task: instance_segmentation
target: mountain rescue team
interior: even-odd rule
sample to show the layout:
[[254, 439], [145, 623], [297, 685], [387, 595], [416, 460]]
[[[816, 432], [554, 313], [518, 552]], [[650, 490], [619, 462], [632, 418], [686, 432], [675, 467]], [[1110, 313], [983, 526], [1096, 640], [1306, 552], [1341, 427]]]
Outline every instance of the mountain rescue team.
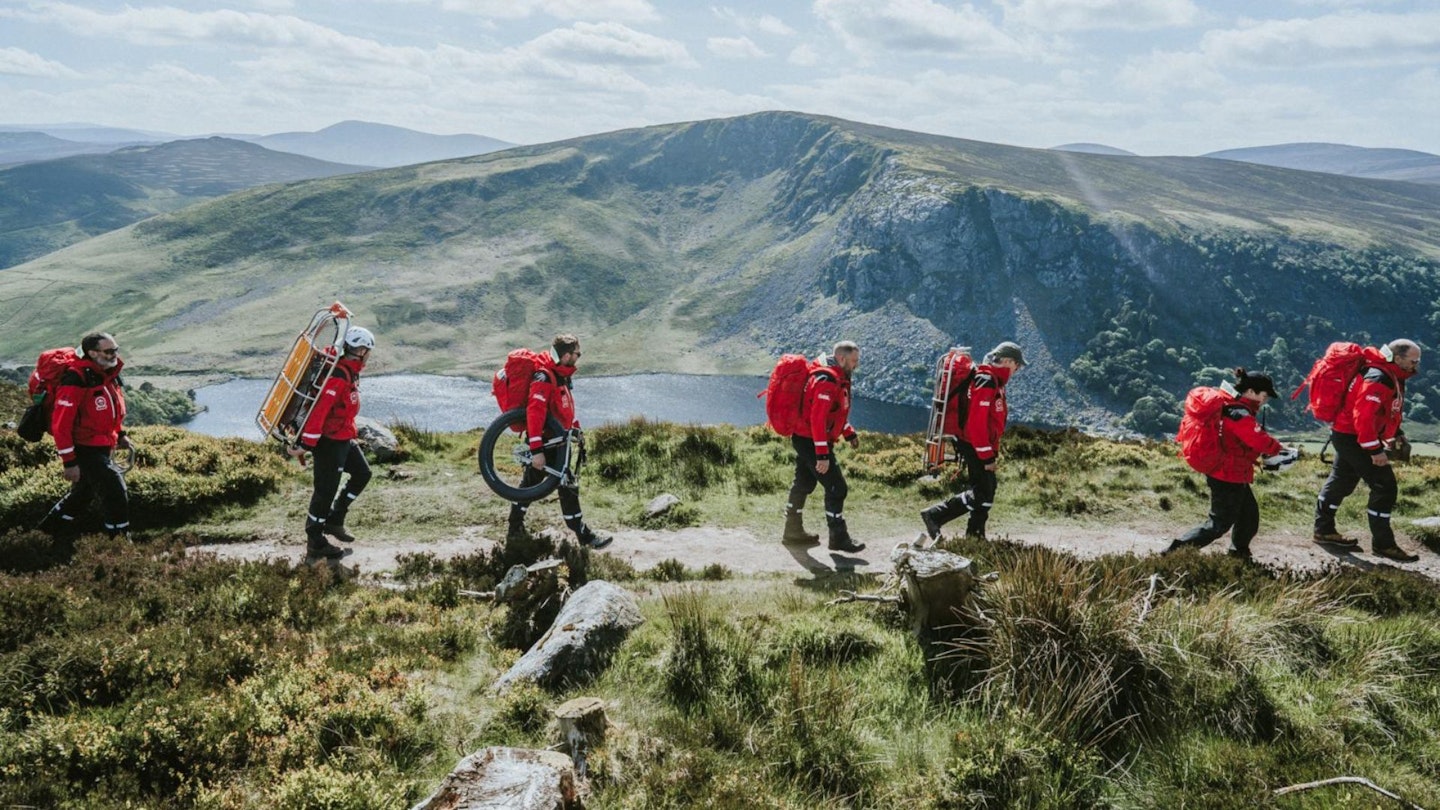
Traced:
[[804, 504], [818, 484], [823, 488], [823, 502], [830, 550], [851, 553], [863, 550], [866, 544], [856, 542], [850, 535], [843, 513], [848, 487], [835, 452], [835, 442], [842, 438], [853, 448], [859, 447], [859, 436], [849, 421], [852, 377], [860, 362], [860, 348], [852, 341], [842, 341], [835, 344], [829, 357], [818, 358], [805, 386], [800, 418], [790, 439], [796, 453], [795, 471], [786, 509], [786, 524], [781, 538], [787, 542], [815, 543], [819, 537], [805, 533], [801, 516]]
[[51, 413], [50, 428], [63, 468], [63, 475], [72, 487], [41, 522], [41, 528], [59, 536], [68, 536], [73, 533], [74, 521], [79, 511], [87, 506], [93, 494], [100, 498], [104, 528], [109, 537], [128, 537], [129, 521], [128, 493], [122, 471], [111, 456], [114, 449], [130, 449], [123, 426], [126, 410], [119, 377], [124, 364], [119, 355], [119, 345], [111, 334], [98, 332], [85, 335], [73, 359], [61, 374]]
[[1005, 387], [1012, 375], [1025, 365], [1021, 346], [1005, 340], [989, 352], [964, 385], [957, 387], [946, 414], [945, 434], [953, 437], [959, 457], [964, 461], [970, 488], [922, 511], [920, 515], [926, 535], [931, 542], [939, 539], [943, 524], [968, 513], [966, 536], [984, 539], [988, 518], [997, 490], [997, 469], [1000, 444], [1007, 420]]
[[1210, 492], [1210, 509], [1207, 521], [1173, 542], [1163, 553], [1169, 553], [1185, 547], [1203, 548], [1229, 531], [1231, 536], [1230, 556], [1251, 559], [1250, 543], [1259, 530], [1259, 508], [1252, 489], [1256, 460], [1264, 455], [1267, 468], [1278, 470], [1293, 463], [1298, 456], [1298, 451], [1285, 448], [1265, 431], [1255, 417], [1262, 405], [1277, 395], [1271, 377], [1262, 373], [1249, 373], [1243, 368], [1236, 368], [1236, 382], [1223, 384], [1220, 389], [1224, 396], [1219, 409], [1218, 464], [1205, 476]]
[[[573, 376], [582, 353], [579, 339], [570, 333], [555, 336], [550, 352], [537, 355], [526, 404], [526, 433], [532, 455], [530, 465], [523, 473], [521, 487], [530, 487], [544, 479], [546, 460], [543, 445], [547, 437], [544, 430], [547, 417], [553, 417], [563, 430], [579, 429], [573, 394]], [[580, 545], [599, 550], [610, 544], [612, 538], [595, 532], [584, 521], [579, 496], [579, 480], [571, 479], [557, 489], [564, 523], [576, 536]], [[524, 521], [529, 505], [517, 502], [511, 504], [508, 520], [507, 541], [525, 534]]]
[[[1398, 490], [1390, 456], [1405, 443], [1402, 425], [1405, 381], [1417, 372], [1422, 350], [1413, 340], [1399, 339], [1378, 348], [1362, 348], [1360, 371], [1346, 389], [1329, 438], [1336, 451], [1332, 469], [1316, 500], [1314, 542], [1342, 552], [1357, 549], [1359, 542], [1338, 532], [1335, 520], [1340, 505], [1362, 480], [1371, 488], [1367, 511], [1373, 553], [1396, 562], [1419, 560], [1398, 546], [1390, 521]], [[128, 498], [123, 473], [112, 458], [112, 450], [130, 448], [124, 430], [125, 404], [118, 377], [124, 365], [112, 334], [88, 333], [60, 378], [49, 425], [71, 489], [42, 520], [42, 528], [54, 534], [68, 534], [79, 510], [98, 493], [108, 535], [129, 536]], [[321, 559], [340, 558], [347, 552], [326, 540], [355, 541], [344, 525], [349, 508], [367, 486], [372, 474], [356, 439], [355, 419], [360, 409], [359, 378], [376, 341], [369, 330], [354, 325], [343, 336], [343, 354], [320, 392], [295, 446], [286, 449], [303, 463], [306, 452], [314, 456], [314, 488], [305, 524], [308, 556]], [[866, 547], [851, 536], [843, 511], [849, 488], [835, 452], [839, 439], [857, 449], [860, 437], [849, 420], [853, 376], [860, 363], [859, 345], [849, 340], [836, 343], [831, 354], [809, 364], [791, 437], [796, 456], [781, 540], [788, 544], [818, 544], [818, 536], [804, 530], [803, 507], [817, 485], [822, 488], [829, 550], [852, 554]], [[1270, 376], [1241, 369], [1220, 390], [1218, 457], [1206, 476], [1212, 500], [1207, 520], [1170, 544], [1165, 553], [1187, 547], [1200, 548], [1231, 531], [1231, 555], [1247, 558], [1259, 525], [1259, 509], [1251, 487], [1258, 458], [1272, 471], [1289, 468], [1299, 451], [1282, 447], [1255, 419], [1258, 409], [1277, 394]], [[1007, 419], [1006, 383], [1025, 363], [1021, 346], [1006, 340], [995, 347], [957, 390], [944, 426], [967, 472], [968, 489], [920, 512], [925, 537], [934, 542], [947, 522], [968, 514], [966, 536], [983, 539], [996, 492], [998, 457]], [[578, 428], [572, 386], [581, 348], [575, 335], [560, 334], [548, 353], [537, 354], [529, 387], [526, 425], [532, 457], [521, 486], [531, 486], [545, 476], [544, 425], [551, 416], [565, 429]], [[584, 522], [576, 481], [558, 488], [563, 519], [582, 545], [597, 550], [613, 539], [596, 533]], [[527, 504], [511, 503], [506, 539], [523, 536]]]
[[[347, 543], [356, 540], [343, 526], [350, 507], [371, 479], [371, 470], [356, 440], [358, 433], [355, 422], [360, 408], [359, 382], [361, 373], [375, 345], [374, 335], [364, 327], [350, 326], [342, 338], [343, 353], [321, 389], [300, 433], [298, 443], [287, 448], [288, 453], [303, 463], [306, 452], [312, 454], [314, 487], [305, 524], [307, 555], [313, 558], [334, 559], [343, 557], [346, 551], [326, 540], [327, 535]], [[337, 496], [342, 474], [350, 476]]]
[[1405, 381], [1417, 372], [1422, 350], [1413, 340], [1398, 339], [1378, 348], [1365, 347], [1362, 352], [1362, 371], [1347, 391], [1343, 404], [1334, 421], [1330, 441], [1336, 451], [1331, 472], [1318, 494], [1314, 525], [1314, 542], [1345, 551], [1357, 549], [1359, 542], [1338, 532], [1335, 516], [1342, 502], [1363, 480], [1370, 489], [1367, 516], [1373, 554], [1405, 564], [1420, 559], [1398, 546], [1391, 524], [1391, 513], [1398, 497], [1398, 487], [1389, 453], [1404, 440], [1402, 425]]

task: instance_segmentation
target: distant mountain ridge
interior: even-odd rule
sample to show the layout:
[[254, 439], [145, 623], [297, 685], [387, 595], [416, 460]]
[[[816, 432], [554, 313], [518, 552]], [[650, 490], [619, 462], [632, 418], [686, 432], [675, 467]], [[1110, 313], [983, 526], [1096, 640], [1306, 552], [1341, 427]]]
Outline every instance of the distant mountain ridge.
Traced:
[[1292, 143], [1225, 150], [1209, 153], [1201, 157], [1230, 160], [1358, 177], [1428, 183], [1440, 183], [1440, 156], [1415, 150], [1360, 147], [1327, 143]]
[[1102, 144], [1094, 143], [1080, 142], [1078, 143], [1071, 143], [1050, 147], [1052, 150], [1116, 156], [1138, 156], [1134, 152]]
[[477, 155], [509, 148], [514, 144], [483, 136], [466, 134], [452, 135], [435, 135], [393, 126], [356, 121], [345, 121], [315, 132], [291, 132], [250, 138], [253, 142], [271, 149], [299, 154], [340, 163], [378, 167], [391, 167]]
[[[1294, 385], [1329, 341], [1407, 337], [1440, 317], [1440, 188], [1316, 174], [1225, 160], [1102, 156], [946, 138], [797, 113], [778, 112], [621, 131], [460, 159], [251, 190], [158, 217], [0, 274], [0, 358], [23, 358], [84, 328], [106, 327], [124, 333], [131, 361], [154, 372], [196, 370], [272, 375], [277, 354], [312, 310], [339, 297], [381, 338], [373, 372], [412, 370], [487, 376], [515, 345], [540, 345], [561, 330], [583, 335], [587, 374], [653, 371], [763, 373], [781, 351], [819, 352], [839, 338], [856, 339], [866, 350], [857, 389], [893, 401], [924, 402], [935, 355], [954, 343], [985, 349], [1002, 339], [1018, 339], [1031, 364], [1010, 383], [1016, 419], [1153, 433], [1174, 429], [1184, 391], [1240, 365], [1272, 372], [1279, 386]], [[1440, 407], [1440, 376], [1427, 368], [1410, 386], [1410, 417], [1426, 422]], [[1299, 424], [1298, 408], [1282, 402], [1271, 425]], [[102, 276], [110, 295], [99, 301], [91, 291]]]
[[0, 268], [8, 267], [96, 235], [127, 225], [152, 215], [250, 187], [356, 172], [363, 168], [324, 162], [301, 156], [269, 150], [253, 144], [218, 137], [123, 148], [103, 154], [75, 156], [0, 169]]

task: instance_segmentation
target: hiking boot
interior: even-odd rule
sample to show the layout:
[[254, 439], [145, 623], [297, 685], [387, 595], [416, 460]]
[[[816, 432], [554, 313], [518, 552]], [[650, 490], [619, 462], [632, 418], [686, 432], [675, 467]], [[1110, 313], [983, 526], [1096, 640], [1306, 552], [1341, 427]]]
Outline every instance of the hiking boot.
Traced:
[[787, 506], [785, 514], [785, 524], [782, 536], [782, 542], [786, 544], [809, 545], [818, 545], [820, 535], [807, 532], [803, 524], [803, 514], [801, 510], [792, 508]]
[[332, 537], [342, 542], [349, 543], [355, 542], [356, 538], [345, 529], [343, 523], [333, 523], [327, 521], [322, 528], [323, 533]]
[[595, 532], [587, 526], [582, 526], [581, 531], [577, 532], [577, 537], [581, 545], [596, 550], [601, 549], [611, 544], [614, 538], [608, 535], [599, 534]]
[[1160, 556], [1166, 556], [1187, 547], [1187, 545], [1182, 539], [1173, 539], [1165, 549], [1160, 552]]
[[920, 512], [920, 517], [924, 526], [925, 534], [932, 543], [938, 541], [941, 536], [942, 526], [931, 513], [931, 509], [927, 509]]
[[1228, 556], [1239, 559], [1243, 561], [1253, 561], [1253, 553], [1248, 549], [1229, 548], [1226, 552]]
[[829, 530], [828, 546], [829, 550], [850, 553], [862, 551], [866, 547], [864, 543], [858, 543], [848, 534], [848, 529], [843, 521], [836, 521], [830, 525]]
[[1393, 561], [1403, 563], [1411, 563], [1419, 561], [1419, 556], [1408, 553], [1398, 546], [1393, 546], [1373, 550], [1374, 555]]
[[345, 550], [322, 539], [319, 543], [312, 542], [307, 542], [307, 558], [314, 559], [338, 559], [344, 557], [346, 552]]
[[1313, 537], [1313, 542], [1321, 545], [1344, 550], [1356, 550], [1359, 544], [1357, 540], [1353, 538], [1347, 537], [1337, 532], [1321, 532], [1317, 531]]
[[965, 535], [965, 540], [974, 540], [982, 542], [989, 542], [986, 534], [982, 531], [967, 531]]

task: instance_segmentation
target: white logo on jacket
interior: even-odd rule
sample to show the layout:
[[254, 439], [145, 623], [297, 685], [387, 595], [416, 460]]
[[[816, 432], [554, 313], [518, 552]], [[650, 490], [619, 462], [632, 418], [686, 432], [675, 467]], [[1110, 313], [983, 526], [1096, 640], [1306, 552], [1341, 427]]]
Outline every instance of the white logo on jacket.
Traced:
[[96, 411], [104, 411], [108, 409], [108, 400], [102, 396], [96, 396], [94, 399], [94, 406]]

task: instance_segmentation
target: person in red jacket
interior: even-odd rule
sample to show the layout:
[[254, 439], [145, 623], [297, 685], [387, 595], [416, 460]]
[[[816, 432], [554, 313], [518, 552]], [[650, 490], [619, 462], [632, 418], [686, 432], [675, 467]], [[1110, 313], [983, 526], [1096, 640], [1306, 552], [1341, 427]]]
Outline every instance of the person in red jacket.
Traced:
[[[796, 466], [786, 514], [798, 514], [817, 484], [823, 487], [829, 550], [858, 553], [866, 547], [850, 536], [843, 512], [848, 486], [834, 453], [834, 443], [842, 437], [853, 447], [858, 447], [859, 436], [848, 420], [851, 403], [851, 379], [860, 362], [860, 349], [853, 341], [841, 341], [834, 345], [831, 356], [816, 359], [820, 368], [811, 372], [803, 395], [800, 426], [791, 437], [796, 453]], [[806, 535], [805, 541], [818, 543], [818, 536]], [[787, 537], [793, 535], [787, 522]]]
[[124, 366], [116, 340], [109, 333], [92, 333], [84, 336], [74, 359], [61, 375], [52, 411], [50, 428], [71, 489], [52, 509], [41, 524], [41, 529], [63, 535], [72, 534], [76, 514], [97, 492], [101, 501], [104, 527], [110, 537], [128, 537], [129, 521], [128, 493], [123, 474], [112, 458], [113, 449], [127, 449], [130, 445], [123, 428], [126, 411], [119, 375]]
[[1421, 357], [1421, 348], [1412, 340], [1396, 339], [1381, 348], [1364, 348], [1362, 370], [1347, 392], [1344, 403], [1333, 425], [1329, 440], [1336, 451], [1331, 472], [1320, 491], [1315, 512], [1314, 541], [1323, 545], [1348, 551], [1358, 548], [1358, 540], [1341, 535], [1336, 528], [1336, 514], [1342, 502], [1363, 479], [1370, 489], [1367, 513], [1373, 554], [1387, 559], [1405, 563], [1418, 561], [1419, 557], [1405, 551], [1397, 544], [1390, 520], [1398, 495], [1398, 486], [1388, 453], [1398, 437], [1403, 437], [1402, 424], [1405, 381], [1416, 373]]
[[920, 515], [926, 534], [932, 542], [939, 538], [944, 523], [969, 513], [966, 536], [985, 539], [986, 526], [998, 485], [996, 473], [1001, 438], [1004, 432], [1008, 415], [1005, 388], [1011, 376], [1025, 365], [1021, 347], [1012, 341], [1003, 341], [988, 353], [970, 380], [963, 427], [959, 426], [958, 409], [952, 408], [958, 421], [946, 422], [959, 431], [956, 442], [958, 453], [964, 459], [970, 488], [922, 511]]
[[[532, 453], [531, 464], [522, 477], [522, 487], [529, 487], [543, 480], [546, 459], [542, 448], [545, 440], [544, 429], [547, 416], [553, 416], [565, 430], [579, 427], [572, 391], [573, 375], [582, 354], [579, 339], [572, 334], [560, 334], [553, 340], [551, 352], [540, 357], [530, 383], [526, 416], [527, 435]], [[574, 532], [580, 544], [593, 549], [600, 549], [610, 544], [613, 538], [596, 533], [584, 521], [580, 502], [578, 481], [571, 479], [557, 489], [565, 525]], [[529, 504], [512, 503], [508, 521], [507, 539], [522, 536]]]
[[[332, 559], [343, 557], [347, 551], [327, 541], [326, 534], [347, 543], [356, 540], [343, 526], [350, 507], [371, 479], [371, 469], [355, 439], [358, 435], [355, 423], [360, 407], [359, 378], [375, 343], [373, 334], [363, 327], [353, 326], [348, 328], [343, 338], [344, 353], [321, 389], [300, 434], [298, 444], [288, 448], [290, 455], [302, 460], [307, 451], [312, 454], [314, 488], [306, 519], [307, 557]], [[350, 475], [343, 489], [337, 494], [343, 472]]]
[[1219, 447], [1221, 456], [1220, 467], [1206, 476], [1211, 495], [1210, 510], [1207, 521], [1171, 543], [1164, 553], [1169, 553], [1185, 547], [1202, 548], [1231, 531], [1230, 555], [1246, 559], [1251, 559], [1250, 544], [1259, 529], [1259, 508], [1251, 487], [1256, 460], [1264, 455], [1266, 468], [1278, 470], [1289, 466], [1299, 456], [1295, 450], [1285, 448], [1265, 431], [1255, 417], [1260, 407], [1277, 395], [1271, 377], [1262, 373], [1250, 373], [1238, 367], [1235, 382], [1222, 384], [1221, 389], [1232, 398], [1221, 406]]

